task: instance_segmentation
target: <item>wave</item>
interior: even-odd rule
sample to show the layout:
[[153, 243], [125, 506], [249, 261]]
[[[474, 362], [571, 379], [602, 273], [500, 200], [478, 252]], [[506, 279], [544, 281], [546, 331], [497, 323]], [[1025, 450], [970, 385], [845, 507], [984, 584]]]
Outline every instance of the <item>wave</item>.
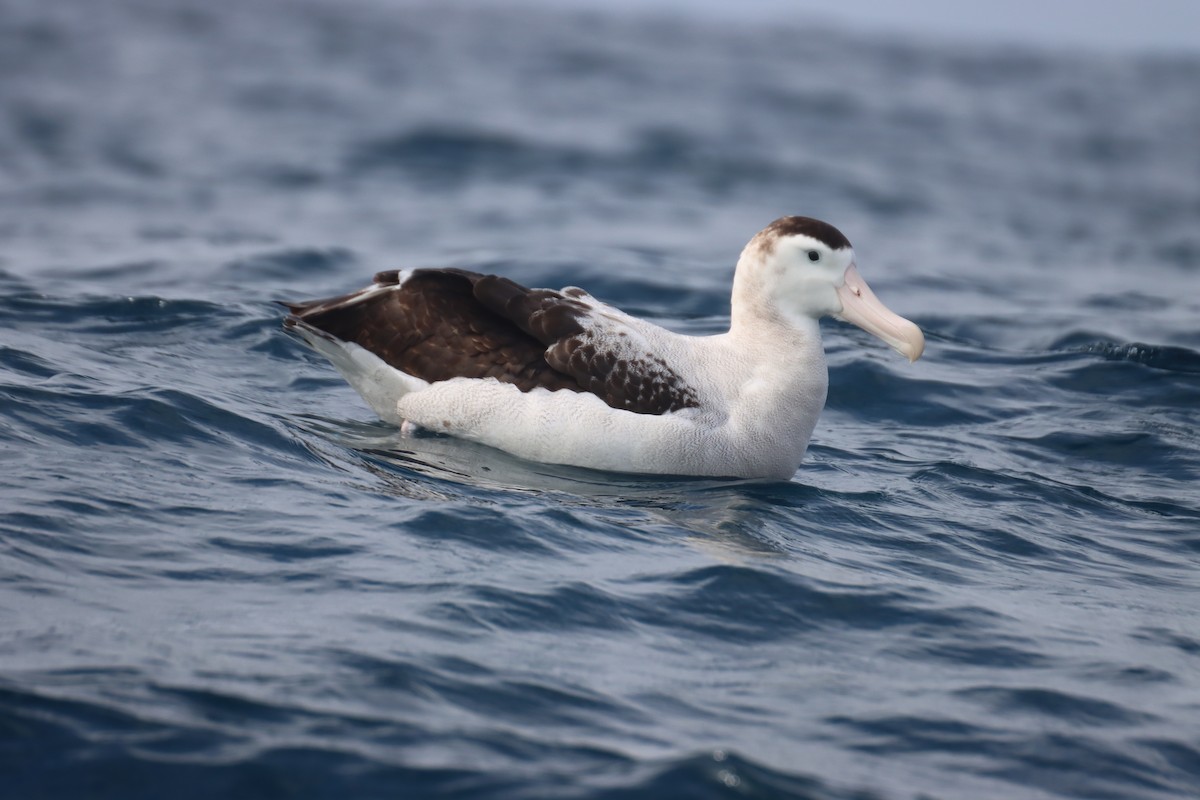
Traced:
[[[1200, 454], [1195, 316], [1197, 61], [920, 42], [744, 20], [736, 25], [426, 3], [249, 0], [220, 10], [203, 0], [6, 0], [0, 29], [0, 337], [0, 608], [0, 776], [13, 796], [694, 797], [1101, 797], [1158, 800], [1195, 795], [1200, 775], [1194, 718]], [[781, 213], [813, 213], [845, 229], [880, 296], [929, 331], [926, 357], [910, 366], [856, 328], [827, 325], [830, 398], [804, 465], [790, 481], [766, 483], [609, 474], [533, 463], [440, 435], [405, 436], [379, 421], [328, 364], [282, 332], [274, 301], [349, 291], [378, 269], [443, 264], [505, 274], [531, 286], [581, 285], [633, 312], [697, 334], [726, 327], [731, 268], [747, 238]]]
[[1140, 364], [1154, 369], [1187, 374], [1200, 374], [1200, 352], [1184, 347], [1138, 343], [1120, 343], [1108, 341], [1094, 341], [1076, 344], [1075, 337], [1068, 337], [1065, 341], [1071, 344], [1058, 344], [1059, 349], [1098, 355], [1109, 361], [1119, 361]]

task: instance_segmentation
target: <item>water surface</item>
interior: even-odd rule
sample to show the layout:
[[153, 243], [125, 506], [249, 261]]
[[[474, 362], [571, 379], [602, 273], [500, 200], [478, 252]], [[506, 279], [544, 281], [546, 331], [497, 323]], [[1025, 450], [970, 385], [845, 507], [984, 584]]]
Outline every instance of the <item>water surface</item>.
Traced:
[[[766, 21], [736, 25], [674, 19], [358, 2], [119, 0], [105, 4], [3, 0], [0, 24], [0, 767], [12, 797], [917, 798], [1178, 798], [1200, 793], [1200, 584], [1200, 293], [1200, 61], [911, 42]], [[283, 333], [275, 301], [350, 291], [380, 269], [438, 264], [501, 272], [530, 285], [574, 285], [677, 330], [712, 334], [727, 325], [731, 266], [750, 235], [785, 212], [828, 218], [854, 240], [862, 272], [886, 303], [927, 330], [927, 356], [911, 367], [861, 331], [829, 323], [830, 396], [806, 463], [789, 483], [653, 479], [539, 465], [441, 436], [404, 437], [375, 418], [328, 364]]]

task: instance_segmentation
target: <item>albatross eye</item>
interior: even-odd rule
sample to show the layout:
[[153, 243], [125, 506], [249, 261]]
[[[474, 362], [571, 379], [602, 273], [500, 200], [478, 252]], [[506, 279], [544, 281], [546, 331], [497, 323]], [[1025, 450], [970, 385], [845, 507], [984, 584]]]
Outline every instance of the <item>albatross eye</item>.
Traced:
[[820, 260], [820, 255], [818, 251], [814, 250], [810, 250], [807, 252], [807, 256], [810, 262], [816, 262]]

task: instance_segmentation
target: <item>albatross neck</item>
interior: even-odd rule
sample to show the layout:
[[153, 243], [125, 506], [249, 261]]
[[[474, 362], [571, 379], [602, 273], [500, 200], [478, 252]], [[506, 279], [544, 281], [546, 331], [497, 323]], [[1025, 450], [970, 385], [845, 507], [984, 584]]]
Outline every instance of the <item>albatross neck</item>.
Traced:
[[814, 348], [821, 350], [820, 326], [818, 320], [808, 315], [784, 312], [768, 299], [757, 293], [741, 291], [744, 287], [735, 284], [731, 305], [730, 339], [739, 346], [755, 350], [763, 349], [786, 352], [806, 351]]

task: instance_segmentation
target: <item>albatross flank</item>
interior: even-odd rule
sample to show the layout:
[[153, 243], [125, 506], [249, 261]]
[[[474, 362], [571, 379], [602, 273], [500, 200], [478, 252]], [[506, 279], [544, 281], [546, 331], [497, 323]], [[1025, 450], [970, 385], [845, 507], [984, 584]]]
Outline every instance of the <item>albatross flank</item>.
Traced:
[[698, 337], [677, 334], [608, 306], [580, 288], [529, 289], [503, 277], [452, 268], [380, 272], [368, 288], [336, 298], [285, 304], [291, 312], [284, 325], [328, 358], [381, 418], [396, 425], [408, 423], [493, 446], [531, 460], [626, 472], [787, 479], [798, 469], [825, 401], [828, 378], [817, 320], [830, 315], [871, 332], [913, 362], [923, 353], [924, 339], [918, 326], [886, 309], [859, 275], [850, 241], [833, 226], [810, 217], [790, 216], [774, 221], [745, 245], [734, 274], [729, 332]]

